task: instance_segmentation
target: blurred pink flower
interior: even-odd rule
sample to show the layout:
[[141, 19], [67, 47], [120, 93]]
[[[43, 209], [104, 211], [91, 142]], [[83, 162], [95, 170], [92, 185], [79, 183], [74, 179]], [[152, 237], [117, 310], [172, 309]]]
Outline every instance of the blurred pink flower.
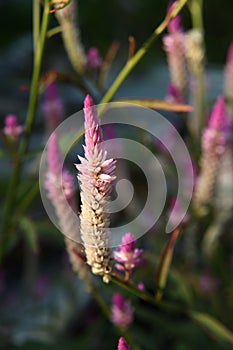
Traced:
[[144, 291], [145, 290], [145, 286], [143, 282], [141, 281], [140, 281], [137, 286], [140, 291]]
[[113, 296], [112, 300], [111, 313], [111, 320], [112, 322], [123, 330], [126, 330], [133, 321], [133, 309], [129, 300], [127, 300], [119, 293], [115, 293]]
[[[168, 26], [168, 30], [169, 34], [165, 35], [162, 40], [164, 49], [167, 55], [167, 59], [170, 73], [170, 77], [171, 83], [168, 88], [168, 99], [178, 102], [184, 102], [186, 93], [187, 77], [187, 72], [185, 54], [185, 34], [182, 29], [181, 22], [181, 18], [179, 14], [169, 22]], [[170, 1], [168, 9], [168, 13], [172, 11], [174, 3], [174, 1]]]
[[14, 115], [10, 114], [5, 117], [5, 127], [4, 125], [3, 131], [4, 135], [12, 139], [17, 139], [18, 136], [24, 131], [24, 127], [18, 124], [17, 117]]
[[[188, 218], [188, 214], [186, 213], [185, 215], [185, 212], [183, 208], [182, 201], [180, 201], [176, 198], [172, 198], [168, 212], [169, 219], [172, 224], [176, 226], [178, 224], [187, 222]], [[183, 217], [182, 222], [181, 220], [180, 221], [181, 217]]]
[[88, 50], [87, 55], [87, 68], [91, 70], [94, 69], [99, 69], [102, 64], [102, 59], [99, 53], [99, 52], [98, 48], [94, 47], [92, 47]]
[[56, 133], [54, 132], [50, 137], [48, 145], [47, 155], [48, 169], [44, 186], [47, 191], [47, 195], [53, 205], [62, 231], [65, 235], [65, 241], [71, 264], [73, 269], [81, 279], [89, 280], [88, 270], [80, 253], [81, 249], [80, 245], [74, 241], [70, 239], [75, 236], [77, 222], [74, 213], [77, 213], [77, 208], [75, 198], [75, 188], [73, 178], [69, 172], [65, 169], [63, 167], [62, 157], [58, 142]]
[[116, 268], [121, 271], [131, 271], [142, 262], [142, 258], [141, 256], [144, 250], [140, 249], [136, 249], [136, 241], [134, 236], [132, 233], [128, 232], [122, 238], [122, 243], [120, 247], [114, 253], [114, 258], [118, 263], [116, 264]]
[[107, 154], [102, 141], [102, 133], [96, 107], [94, 105], [91, 97], [87, 95], [84, 102], [85, 130], [85, 139], [84, 154], [85, 158], [78, 156], [81, 164], [75, 165], [79, 171], [78, 178], [80, 185], [82, 206], [81, 204], [80, 225], [81, 235], [85, 249], [88, 264], [90, 265], [94, 274], [102, 275], [105, 282], [108, 282], [110, 269], [109, 262], [111, 250], [110, 247], [109, 224], [109, 215], [106, 211], [110, 194], [112, 187], [112, 183], [115, 178], [113, 174], [115, 167], [115, 161], [112, 159], [107, 159]]
[[129, 350], [131, 349], [129, 345], [127, 344], [126, 340], [122, 337], [120, 337], [118, 344], [117, 350]]
[[64, 106], [61, 100], [58, 95], [57, 91], [56, 84], [55, 82], [51, 82], [47, 87], [45, 91], [45, 99], [42, 105], [42, 108], [45, 116], [46, 126], [48, 133], [50, 133], [55, 130], [62, 121], [64, 118]]
[[207, 127], [204, 130], [202, 138], [202, 146], [201, 167], [199, 176], [197, 180], [196, 188], [194, 196], [194, 203], [197, 208], [201, 205], [205, 205], [209, 203], [211, 199], [213, 192], [216, 179], [221, 156], [225, 152], [230, 126], [230, 124], [226, 114], [225, 105], [223, 96], [219, 96], [214, 106], [209, 119]]

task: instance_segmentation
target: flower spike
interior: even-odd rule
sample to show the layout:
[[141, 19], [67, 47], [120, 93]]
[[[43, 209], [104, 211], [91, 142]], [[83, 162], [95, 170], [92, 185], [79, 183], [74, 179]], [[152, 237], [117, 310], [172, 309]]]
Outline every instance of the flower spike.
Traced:
[[102, 133], [96, 107], [94, 105], [91, 96], [87, 95], [84, 102], [84, 114], [85, 120], [84, 124], [85, 132], [84, 158], [79, 156], [81, 164], [75, 165], [79, 171], [78, 178], [80, 185], [82, 206], [81, 204], [80, 225], [81, 237], [85, 248], [87, 263], [91, 266], [93, 274], [102, 275], [105, 282], [109, 282], [110, 262], [110, 256], [111, 252], [110, 245], [109, 222], [109, 215], [106, 210], [112, 187], [112, 183], [115, 178], [113, 174], [115, 167], [115, 161], [112, 159], [107, 159], [107, 153], [102, 142]]

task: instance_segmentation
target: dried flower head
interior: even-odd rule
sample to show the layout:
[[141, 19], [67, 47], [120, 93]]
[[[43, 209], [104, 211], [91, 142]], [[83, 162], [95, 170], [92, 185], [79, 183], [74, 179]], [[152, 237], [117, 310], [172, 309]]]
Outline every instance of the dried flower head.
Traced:
[[195, 74], [199, 74], [200, 70], [204, 69], [203, 68], [204, 61], [205, 55], [204, 49], [203, 36], [200, 30], [196, 29], [191, 29], [186, 35], [185, 44], [185, 48], [186, 56], [190, 70]]
[[59, 22], [62, 29], [62, 35], [65, 47], [71, 63], [76, 71], [81, 74], [85, 71], [86, 63], [86, 57], [84, 49], [80, 38], [80, 34], [77, 21], [77, 4], [76, 0], [72, 0], [67, 6], [61, 8], [55, 12], [55, 14]]
[[87, 262], [91, 267], [94, 274], [102, 275], [105, 282], [108, 282], [110, 269], [109, 263], [111, 250], [110, 245], [109, 218], [107, 211], [108, 203], [112, 187], [112, 183], [115, 178], [113, 174], [115, 167], [115, 161], [112, 159], [107, 159], [107, 153], [102, 142], [102, 135], [96, 107], [93, 104], [93, 100], [88, 94], [84, 101], [85, 131], [85, 139], [84, 154], [85, 158], [78, 156], [81, 164], [75, 165], [79, 171], [78, 178], [80, 183], [81, 195], [81, 202], [80, 227], [81, 235], [85, 249]]

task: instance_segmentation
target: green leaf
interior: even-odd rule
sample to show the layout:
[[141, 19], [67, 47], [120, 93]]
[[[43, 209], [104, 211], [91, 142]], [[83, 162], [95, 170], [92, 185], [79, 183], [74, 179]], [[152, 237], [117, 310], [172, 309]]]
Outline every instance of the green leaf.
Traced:
[[181, 228], [182, 227], [179, 227], [175, 230], [174, 230], [170, 236], [168, 241], [161, 255], [158, 267], [156, 273], [156, 281], [157, 289], [155, 297], [158, 302], [161, 299], [165, 285], [166, 285], [168, 274], [172, 260], [174, 248], [177, 239], [180, 234]]
[[218, 321], [207, 314], [196, 312], [191, 311], [189, 314], [190, 318], [201, 327], [205, 328], [206, 331], [211, 333], [214, 337], [227, 342], [233, 345], [233, 334], [231, 331]]
[[177, 112], [190, 112], [193, 110], [192, 106], [185, 104], [173, 102], [169, 102], [164, 100], [150, 99], [139, 99], [141, 98], [134, 99], [128, 98], [126, 99], [121, 99], [117, 101], [121, 102], [130, 103], [139, 105], [145, 107], [155, 109], [159, 109]]
[[22, 230], [24, 237], [34, 253], [37, 253], [39, 249], [39, 246], [37, 236], [36, 228], [32, 220], [28, 219], [30, 218], [23, 217], [20, 222], [20, 226]]

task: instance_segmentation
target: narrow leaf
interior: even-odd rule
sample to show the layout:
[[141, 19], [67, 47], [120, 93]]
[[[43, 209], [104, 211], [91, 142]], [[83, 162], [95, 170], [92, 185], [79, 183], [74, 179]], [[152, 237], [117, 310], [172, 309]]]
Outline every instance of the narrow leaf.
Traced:
[[178, 228], [174, 230], [170, 236], [168, 241], [162, 253], [156, 274], [156, 281], [157, 289], [155, 297], [158, 302], [161, 299], [165, 285], [166, 285], [167, 278], [173, 255], [174, 247], [181, 230], [181, 227], [178, 227]]
[[22, 230], [24, 236], [30, 247], [34, 253], [37, 253], [39, 249], [39, 246], [37, 237], [36, 228], [32, 220], [28, 219], [30, 218], [23, 217], [20, 222], [20, 226]]
[[231, 330], [230, 330], [224, 325], [217, 320], [206, 314], [197, 312], [192, 312], [192, 310], [189, 314], [190, 318], [196, 323], [214, 336], [214, 338], [219, 338], [219, 340], [222, 340], [227, 342], [233, 345], [233, 334]]
[[139, 99], [141, 98], [134, 99], [129, 98], [125, 99], [121, 99], [117, 101], [122, 102], [123, 102], [135, 104], [145, 107], [154, 109], [158, 109], [171, 111], [178, 112], [192, 112], [193, 108], [192, 106], [185, 104], [173, 102], [169, 102], [164, 100], [150, 99]]

